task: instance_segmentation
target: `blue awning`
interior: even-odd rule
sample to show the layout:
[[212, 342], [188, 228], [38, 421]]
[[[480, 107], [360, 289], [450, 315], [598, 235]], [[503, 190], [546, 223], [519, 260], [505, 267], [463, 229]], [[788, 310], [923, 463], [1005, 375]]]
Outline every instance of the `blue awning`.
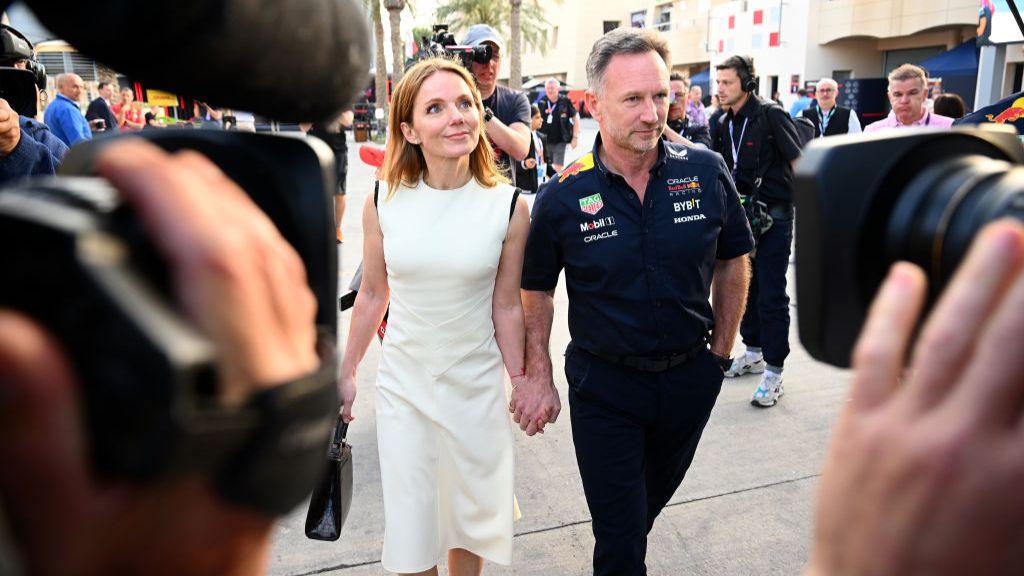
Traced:
[[710, 68], [690, 77], [691, 84], [704, 84], [709, 83], [710, 79]]
[[978, 69], [978, 51], [975, 39], [973, 38], [952, 49], [921, 62], [920, 65], [926, 69], [930, 77], [959, 76], [976, 76]]

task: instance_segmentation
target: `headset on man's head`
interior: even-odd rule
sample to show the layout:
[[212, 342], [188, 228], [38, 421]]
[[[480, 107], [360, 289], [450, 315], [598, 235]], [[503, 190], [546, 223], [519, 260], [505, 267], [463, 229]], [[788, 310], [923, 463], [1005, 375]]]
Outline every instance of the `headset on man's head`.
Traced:
[[741, 88], [744, 92], [753, 93], [757, 91], [759, 86], [759, 80], [754, 73], [754, 66], [751, 58], [743, 55], [736, 55], [737, 59], [742, 63], [742, 67], [736, 69], [741, 82]]
[[20, 31], [6, 24], [0, 24], [0, 62], [7, 61], [27, 60], [27, 65], [26, 69], [33, 73], [36, 86], [41, 90], [45, 90], [47, 85], [45, 66], [36, 60], [34, 45]]

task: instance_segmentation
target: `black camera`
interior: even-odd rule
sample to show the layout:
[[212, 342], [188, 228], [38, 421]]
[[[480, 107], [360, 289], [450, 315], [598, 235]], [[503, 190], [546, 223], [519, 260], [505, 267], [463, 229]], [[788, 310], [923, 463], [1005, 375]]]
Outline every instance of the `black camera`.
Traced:
[[[4, 24], [0, 24], [0, 98], [6, 99], [12, 109], [22, 116], [32, 117], [37, 114], [37, 89], [44, 90], [47, 82], [45, 67], [35, 59], [34, 46], [21, 32]], [[23, 62], [24, 68], [13, 67], [17, 62]]]
[[1024, 219], [1024, 145], [1011, 127], [987, 126], [979, 128], [956, 128], [947, 131], [909, 130], [869, 135], [839, 136], [816, 140], [807, 147], [795, 173], [797, 287], [800, 340], [814, 358], [840, 367], [850, 366], [852, 348], [864, 322], [871, 301], [892, 263], [903, 260], [919, 265], [929, 277], [928, 309], [933, 305], [967, 251], [971, 240], [985, 224], [1004, 217]]
[[449, 26], [445, 24], [437, 24], [433, 26], [434, 35], [429, 38], [423, 37], [425, 47], [423, 51], [424, 57], [457, 57], [463, 66], [468, 69], [473, 62], [484, 64], [490, 62], [493, 56], [493, 48], [489, 45], [467, 46], [457, 45], [453, 34], [449, 33]]
[[[305, 497], [322, 467], [321, 456], [338, 402], [332, 374], [325, 385], [299, 381], [258, 393], [240, 406], [223, 406], [218, 400], [215, 346], [180, 313], [175, 303], [169, 268], [139, 220], [105, 180], [94, 177], [93, 161], [98, 151], [124, 135], [77, 144], [67, 153], [60, 176], [22, 181], [0, 190], [0, 263], [8, 280], [0, 284], [0, 308], [16, 309], [37, 320], [63, 344], [81, 381], [84, 411], [95, 470], [101, 477], [142, 482], [200, 470], [212, 475], [222, 496], [272, 515], [285, 513]], [[154, 131], [135, 134], [169, 151], [188, 149], [203, 153], [248, 193], [302, 258], [317, 305], [316, 324], [332, 338], [335, 332], [337, 279], [332, 200], [336, 188], [333, 152], [319, 140], [222, 131]], [[326, 369], [334, 371], [333, 348], [323, 351]]]

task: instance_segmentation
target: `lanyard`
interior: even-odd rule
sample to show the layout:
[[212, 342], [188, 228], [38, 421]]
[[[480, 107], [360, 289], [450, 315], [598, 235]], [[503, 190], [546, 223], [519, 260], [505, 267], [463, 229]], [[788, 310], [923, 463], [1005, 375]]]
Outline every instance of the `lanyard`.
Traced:
[[745, 131], [749, 119], [745, 117], [739, 138], [739, 144], [737, 144], [733, 136], [733, 130], [735, 122], [735, 117], [729, 123], [729, 128], [730, 144], [732, 153], [733, 163], [732, 171], [733, 179], [735, 180], [738, 170], [739, 151], [742, 147]]
[[822, 114], [819, 108], [819, 114], [821, 118], [820, 127], [820, 137], [824, 137], [830, 121], [836, 110], [834, 106], [827, 114]]

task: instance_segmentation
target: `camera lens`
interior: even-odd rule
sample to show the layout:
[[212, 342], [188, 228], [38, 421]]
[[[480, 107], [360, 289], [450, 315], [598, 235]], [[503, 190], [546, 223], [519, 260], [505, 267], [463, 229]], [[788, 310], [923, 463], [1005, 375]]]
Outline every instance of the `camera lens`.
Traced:
[[887, 224], [885, 247], [888, 261], [907, 260], [920, 266], [927, 272], [932, 295], [936, 295], [951, 278], [957, 266], [966, 254], [972, 240], [985, 225], [995, 220], [1008, 217], [1024, 221], [1024, 168], [1007, 162], [980, 155], [967, 155], [929, 166], [912, 179], [895, 205]]

